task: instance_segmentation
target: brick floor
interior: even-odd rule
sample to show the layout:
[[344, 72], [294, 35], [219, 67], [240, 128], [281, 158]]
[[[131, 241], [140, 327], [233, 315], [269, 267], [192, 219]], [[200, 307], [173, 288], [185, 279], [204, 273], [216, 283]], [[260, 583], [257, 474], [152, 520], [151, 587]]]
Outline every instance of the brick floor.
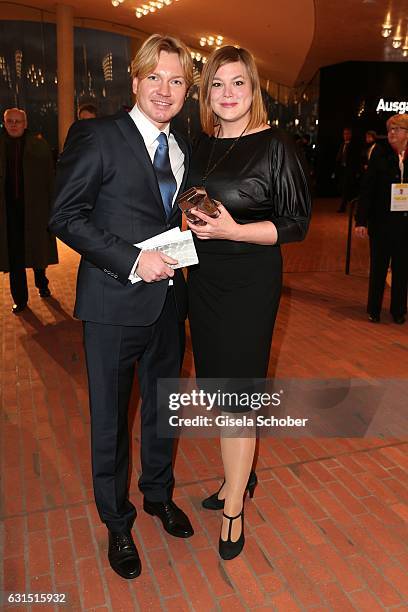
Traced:
[[[214, 490], [222, 473], [217, 440], [181, 440], [177, 457], [175, 498], [191, 517], [197, 535], [185, 542], [166, 535], [155, 519], [143, 513], [137, 488], [139, 429], [136, 413], [133, 430], [133, 476], [130, 495], [140, 512], [133, 530], [143, 561], [143, 575], [135, 581], [123, 581], [110, 570], [106, 556], [106, 530], [100, 523], [93, 503], [89, 457], [89, 419], [80, 323], [71, 319], [78, 256], [60, 244], [60, 265], [49, 269], [53, 298], [43, 301], [37, 295], [30, 275], [30, 309], [17, 318], [11, 314], [7, 275], [0, 278], [1, 416], [0, 442], [1, 492], [1, 588], [11, 592], [67, 592], [67, 610], [176, 610], [266, 610], [289, 611], [408, 610], [408, 444], [406, 436], [353, 439], [261, 439], [257, 469], [259, 484], [253, 500], [246, 502], [246, 544], [243, 555], [230, 562], [222, 563], [217, 554], [219, 515], [202, 509], [199, 500]], [[375, 326], [366, 322], [365, 305], [367, 286], [367, 243], [354, 241], [351, 276], [343, 275], [347, 218], [336, 214], [337, 201], [317, 201], [310, 233], [304, 244], [285, 246], [284, 290], [274, 338], [270, 367], [270, 376], [313, 378], [408, 378], [407, 326], [395, 326], [384, 311], [383, 324]], [[188, 344], [183, 375], [193, 375], [192, 350]], [[14, 608], [24, 610], [37, 609], [27, 605]], [[139, 401], [135, 384], [134, 405]]]

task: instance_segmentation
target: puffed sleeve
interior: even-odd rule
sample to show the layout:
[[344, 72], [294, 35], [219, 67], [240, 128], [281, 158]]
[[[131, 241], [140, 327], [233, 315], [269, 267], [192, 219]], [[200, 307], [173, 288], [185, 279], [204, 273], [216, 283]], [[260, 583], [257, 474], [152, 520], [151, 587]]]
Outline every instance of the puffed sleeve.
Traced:
[[294, 143], [290, 137], [282, 132], [276, 131], [270, 145], [271, 191], [274, 203], [274, 214], [270, 220], [276, 225], [278, 236], [277, 244], [299, 241], [305, 238], [309, 225], [311, 210], [311, 197], [306, 175], [306, 171], [296, 151]]

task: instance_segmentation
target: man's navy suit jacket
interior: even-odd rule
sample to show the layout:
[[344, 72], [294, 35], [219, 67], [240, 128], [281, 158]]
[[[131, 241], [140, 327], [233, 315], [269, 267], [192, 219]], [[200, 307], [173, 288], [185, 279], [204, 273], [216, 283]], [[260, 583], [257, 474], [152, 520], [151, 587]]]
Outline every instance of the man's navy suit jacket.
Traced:
[[[155, 172], [142, 137], [131, 117], [124, 111], [115, 116], [75, 122], [70, 129], [57, 167], [56, 196], [50, 222], [51, 231], [82, 256], [78, 273], [76, 301], [74, 315], [82, 320], [115, 325], [146, 326], [156, 322], [163, 308], [169, 280], [148, 283], [140, 282], [133, 284], [127, 278], [140, 251], [134, 244], [181, 224], [181, 213], [175, 204], [170, 219], [166, 217]], [[177, 270], [173, 279], [179, 320], [185, 320], [187, 308], [186, 288], [182, 271]], [[188, 148], [182, 139], [174, 135], [185, 157], [185, 170], [180, 192], [184, 189], [190, 156]]]

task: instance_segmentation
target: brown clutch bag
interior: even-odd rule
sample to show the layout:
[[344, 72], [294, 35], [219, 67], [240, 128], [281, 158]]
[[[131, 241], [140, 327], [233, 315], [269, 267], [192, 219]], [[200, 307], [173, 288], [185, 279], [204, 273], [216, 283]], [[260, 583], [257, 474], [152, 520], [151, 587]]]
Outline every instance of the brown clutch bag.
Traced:
[[197, 225], [205, 225], [206, 222], [193, 215], [191, 211], [198, 210], [212, 218], [217, 218], [219, 214], [218, 205], [221, 203], [209, 197], [206, 191], [203, 187], [192, 187], [184, 192], [178, 197], [177, 202], [178, 206], [190, 222]]

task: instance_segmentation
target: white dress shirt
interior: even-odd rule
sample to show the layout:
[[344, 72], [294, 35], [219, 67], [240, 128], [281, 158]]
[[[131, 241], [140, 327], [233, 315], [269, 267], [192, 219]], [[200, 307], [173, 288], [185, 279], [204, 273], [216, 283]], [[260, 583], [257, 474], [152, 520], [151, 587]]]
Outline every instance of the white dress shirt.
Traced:
[[170, 128], [169, 123], [164, 130], [159, 130], [139, 109], [136, 104], [132, 109], [129, 114], [141, 134], [150, 157], [152, 164], [158, 145], [157, 139], [161, 131], [166, 134], [168, 141], [170, 162], [172, 171], [176, 181], [177, 187], [176, 191], [174, 195], [172, 205], [174, 203], [181, 185], [184, 173], [184, 155], [179, 146], [173, 134], [170, 133]]
[[[168, 123], [164, 130], [160, 130], [140, 111], [136, 103], [129, 114], [141, 134], [152, 163], [158, 146], [157, 138], [162, 131], [166, 134], [168, 140], [169, 150], [169, 155], [171, 168], [176, 181], [177, 188], [173, 198], [172, 205], [174, 205], [175, 201], [183, 179], [184, 171], [184, 154], [180, 148], [173, 134], [170, 133], [170, 126]], [[140, 253], [133, 266], [129, 277], [129, 281], [133, 278], [141, 253]]]

